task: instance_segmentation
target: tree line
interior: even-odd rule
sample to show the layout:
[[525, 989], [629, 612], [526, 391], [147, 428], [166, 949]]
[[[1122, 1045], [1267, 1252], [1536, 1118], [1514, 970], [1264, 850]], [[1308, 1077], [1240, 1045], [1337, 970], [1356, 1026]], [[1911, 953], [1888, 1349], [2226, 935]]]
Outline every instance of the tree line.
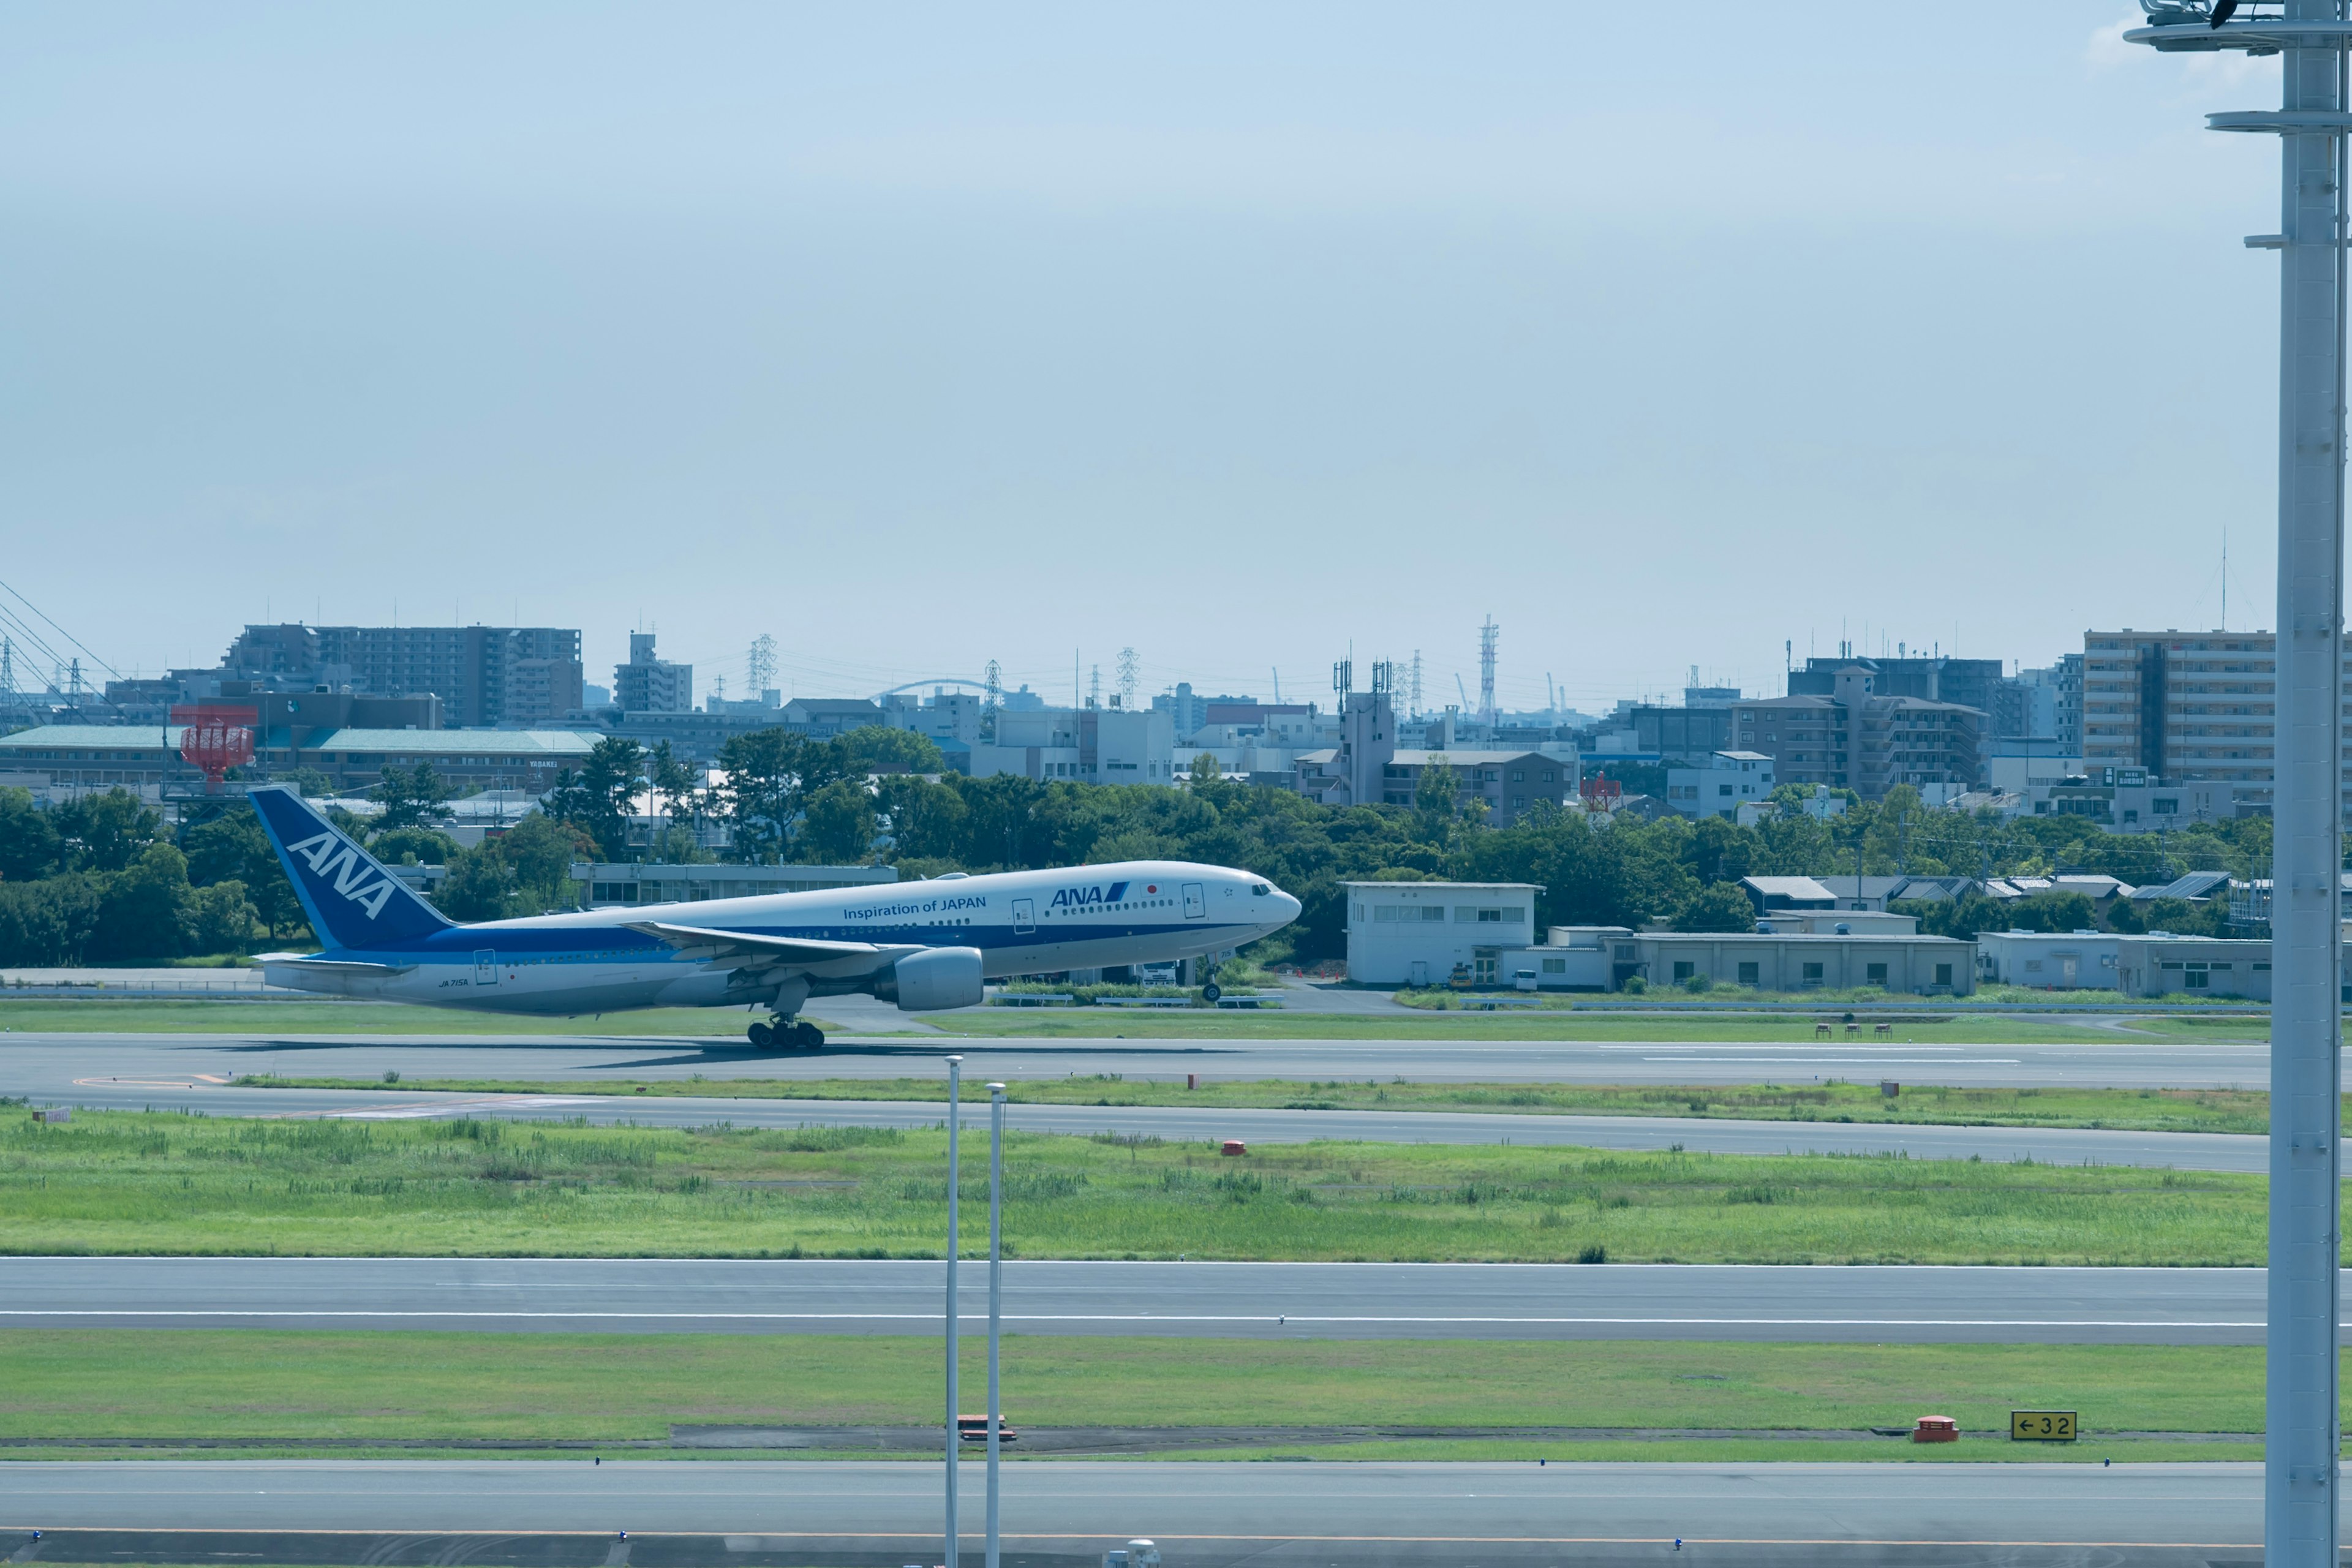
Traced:
[[[578, 906], [572, 862], [651, 860], [892, 864], [907, 878], [1157, 858], [1250, 868], [1301, 899], [1305, 912], [1262, 956], [1308, 963], [1344, 956], [1345, 881], [1428, 879], [1534, 883], [1538, 924], [1664, 925], [1688, 931], [1748, 930], [1754, 914], [1738, 881], [1747, 875], [1895, 874], [1988, 876], [2102, 872], [2139, 886], [2204, 869], [2267, 875], [2271, 824], [2259, 816], [2158, 835], [2116, 836], [2079, 816], [2000, 817], [1927, 807], [1907, 786], [1822, 820], [1803, 813], [1797, 785], [1775, 795], [1782, 814], [1747, 827], [1721, 818], [1613, 819], [1544, 804], [1497, 829], [1444, 765], [1425, 769], [1412, 805], [1323, 806], [1290, 790], [1228, 782], [1204, 759], [1186, 786], [1106, 784], [1003, 775], [976, 780], [948, 771], [935, 743], [911, 732], [871, 727], [820, 741], [773, 729], [733, 737], [707, 771], [659, 747], [608, 737], [521, 823], [465, 847], [444, 831], [454, 791], [427, 766], [387, 769], [374, 794], [381, 815], [336, 820], [384, 861], [446, 867], [432, 896], [454, 920], [487, 920]], [[14, 789], [0, 792], [0, 963], [50, 963], [248, 950], [255, 942], [310, 941], [299, 905], [249, 807], [170, 834], [155, 813], [121, 790], [47, 808]], [[2061, 894], [1998, 901], [1972, 894], [1914, 908], [1932, 934], [2089, 926], [2089, 900]], [[2220, 904], [2147, 909], [2118, 903], [2109, 921], [2177, 931], [2221, 930]]]

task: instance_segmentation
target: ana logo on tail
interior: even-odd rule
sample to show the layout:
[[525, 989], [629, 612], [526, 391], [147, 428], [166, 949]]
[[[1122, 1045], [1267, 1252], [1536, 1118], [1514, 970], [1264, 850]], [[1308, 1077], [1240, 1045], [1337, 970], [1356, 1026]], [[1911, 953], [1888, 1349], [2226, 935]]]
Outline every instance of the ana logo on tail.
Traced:
[[288, 855], [304, 857], [314, 874], [323, 880], [332, 876], [334, 890], [362, 908], [372, 920], [377, 917], [394, 891], [394, 883], [386, 877], [362, 887], [377, 871], [360, 858], [357, 847], [331, 832], [322, 832], [287, 847]]

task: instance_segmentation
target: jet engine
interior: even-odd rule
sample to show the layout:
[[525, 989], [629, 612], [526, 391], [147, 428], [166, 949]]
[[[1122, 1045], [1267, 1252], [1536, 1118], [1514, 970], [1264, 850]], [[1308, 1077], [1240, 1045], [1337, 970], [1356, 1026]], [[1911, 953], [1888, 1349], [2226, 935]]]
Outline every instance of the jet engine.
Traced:
[[975, 947], [929, 949], [898, 960], [876, 991], [883, 999], [894, 1001], [898, 1009], [910, 1012], [975, 1006], [983, 1001], [982, 953]]

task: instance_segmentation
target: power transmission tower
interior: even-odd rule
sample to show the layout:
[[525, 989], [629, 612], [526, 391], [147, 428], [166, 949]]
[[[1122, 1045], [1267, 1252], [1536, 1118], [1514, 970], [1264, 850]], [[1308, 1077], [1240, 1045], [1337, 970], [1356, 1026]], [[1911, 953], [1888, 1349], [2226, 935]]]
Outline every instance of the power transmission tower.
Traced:
[[1422, 650], [1414, 649], [1410, 669], [1409, 710], [1411, 716], [1418, 719], [1423, 711], [1423, 670]]
[[762, 634], [751, 642], [747, 662], [747, 680], [750, 695], [755, 698], [775, 687], [778, 669], [777, 645], [772, 635]]
[[1139, 682], [1140, 664], [1137, 652], [1131, 646], [1120, 649], [1116, 662], [1117, 681], [1121, 708], [1133, 710]]
[[1101, 687], [1100, 668], [1098, 665], [1089, 666], [1089, 678], [1087, 702], [1087, 707], [1098, 709], [1100, 705]]
[[1481, 693], [1478, 716], [1481, 722], [1491, 727], [1498, 721], [1495, 690], [1498, 627], [1489, 615], [1480, 629]]

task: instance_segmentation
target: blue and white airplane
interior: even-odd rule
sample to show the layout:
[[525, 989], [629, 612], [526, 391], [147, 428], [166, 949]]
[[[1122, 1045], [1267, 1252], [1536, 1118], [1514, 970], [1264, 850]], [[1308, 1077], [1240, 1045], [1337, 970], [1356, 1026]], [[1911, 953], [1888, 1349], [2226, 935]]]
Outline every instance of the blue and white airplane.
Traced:
[[796, 1016], [812, 996], [870, 994], [911, 1012], [979, 1005], [987, 978], [1076, 968], [1164, 963], [1234, 948], [1278, 930], [1298, 917], [1300, 902], [1247, 871], [1181, 862], [1139, 861], [1062, 870], [949, 876], [911, 883], [605, 910], [468, 924], [453, 923], [285, 786], [259, 786], [248, 796], [326, 950], [310, 955], [269, 954], [260, 960], [268, 984], [346, 996], [511, 1013], [576, 1016], [659, 1006], [764, 1007], [772, 1016], [747, 1029], [760, 1048], [816, 1049], [823, 1033]]

